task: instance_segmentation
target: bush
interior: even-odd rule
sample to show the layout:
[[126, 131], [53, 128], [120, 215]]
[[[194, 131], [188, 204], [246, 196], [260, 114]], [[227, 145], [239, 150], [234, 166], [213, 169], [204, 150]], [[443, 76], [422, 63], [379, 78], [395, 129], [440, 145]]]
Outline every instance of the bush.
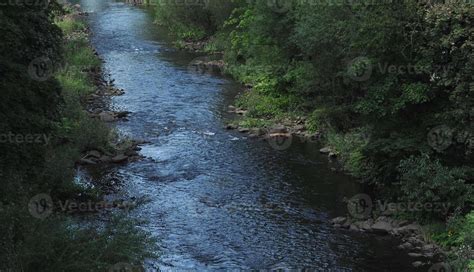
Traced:
[[432, 160], [429, 156], [426, 155], [417, 157], [413, 156], [408, 159], [401, 161], [399, 166], [400, 176], [400, 182], [402, 193], [402, 200], [407, 202], [438, 205], [440, 204], [447, 205], [448, 210], [443, 210], [430, 214], [425, 211], [425, 215], [437, 216], [443, 218], [455, 211], [461, 211], [469, 204], [474, 202], [473, 186], [466, 183], [467, 174], [465, 169], [459, 168], [452, 168], [444, 166], [437, 160]]

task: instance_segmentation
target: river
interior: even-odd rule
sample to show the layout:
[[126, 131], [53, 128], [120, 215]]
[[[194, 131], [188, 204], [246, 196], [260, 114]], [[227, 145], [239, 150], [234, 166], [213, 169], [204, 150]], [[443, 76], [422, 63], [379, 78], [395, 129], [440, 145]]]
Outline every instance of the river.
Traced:
[[119, 176], [123, 182], [117, 194], [129, 197], [146, 197], [149, 201], [131, 212], [130, 216], [144, 220], [140, 227], [153, 234], [159, 240], [160, 258], [147, 261], [147, 268], [172, 271], [189, 269], [196, 270], [298, 269], [311, 268], [320, 271], [413, 271], [406, 253], [396, 248], [397, 242], [391, 238], [351, 232], [332, 228], [329, 221], [333, 217], [344, 215], [347, 211], [342, 199], [359, 193], [361, 189], [351, 178], [332, 171], [327, 158], [318, 152], [319, 147], [313, 144], [296, 144], [284, 151], [275, 150], [265, 141], [246, 139], [245, 135], [224, 129], [226, 122], [232, 116], [227, 113], [227, 108], [242, 87], [228, 78], [202, 73], [189, 69], [189, 65], [198, 55], [172, 49], [167, 33], [153, 24], [153, 13], [152, 9], [135, 7], [111, 0], [78, 0], [84, 10], [90, 12], [88, 19], [91, 27], [93, 44], [105, 62], [104, 68], [115, 80], [116, 87], [126, 89], [126, 94], [112, 99], [111, 105], [114, 109], [133, 112], [127, 121], [119, 122], [116, 126], [120, 134], [148, 141], [141, 152], [147, 159], [109, 170], [108, 176]]

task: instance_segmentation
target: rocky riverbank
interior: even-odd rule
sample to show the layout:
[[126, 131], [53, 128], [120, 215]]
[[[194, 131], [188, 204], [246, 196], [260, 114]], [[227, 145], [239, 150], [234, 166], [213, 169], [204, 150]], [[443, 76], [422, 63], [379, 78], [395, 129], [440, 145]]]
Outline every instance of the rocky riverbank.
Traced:
[[[100, 66], [95, 68], [85, 67], [80, 67], [83, 73], [86, 73], [89, 81], [95, 90], [81, 98], [81, 103], [88, 117], [95, 120], [106, 124], [111, 128], [114, 122], [123, 121], [127, 121], [127, 116], [132, 112], [118, 111], [110, 111], [110, 99], [116, 96], [120, 96], [124, 94], [125, 90], [114, 87], [114, 80], [110, 79], [110, 75], [105, 74]], [[91, 166], [115, 164], [122, 164], [139, 160], [143, 158], [139, 153], [140, 147], [145, 142], [128, 139], [119, 138], [110, 128], [110, 132], [112, 136], [107, 144], [101, 147], [83, 151], [81, 156], [76, 162], [76, 166]], [[65, 15], [61, 20], [68, 20], [74, 22], [83, 22], [88, 15], [86, 12], [82, 12], [80, 5], [64, 7], [72, 12]], [[69, 40], [73, 40], [77, 37], [84, 37], [89, 40], [91, 30], [87, 27], [76, 30], [66, 36], [65, 42], [68, 43]], [[89, 42], [88, 46], [93, 53], [95, 58], [102, 62], [98, 53], [92, 47]]]
[[415, 259], [412, 265], [415, 267], [422, 267], [444, 262], [446, 259], [446, 252], [439, 246], [427, 240], [424, 234], [422, 226], [416, 223], [405, 220], [398, 220], [385, 216], [380, 216], [375, 218], [376, 219], [371, 218], [364, 220], [359, 220], [347, 217], [339, 217], [332, 220], [331, 222], [334, 227], [357, 232], [364, 232], [379, 235], [390, 235], [400, 239], [400, 244], [397, 248], [407, 251], [409, 256]]

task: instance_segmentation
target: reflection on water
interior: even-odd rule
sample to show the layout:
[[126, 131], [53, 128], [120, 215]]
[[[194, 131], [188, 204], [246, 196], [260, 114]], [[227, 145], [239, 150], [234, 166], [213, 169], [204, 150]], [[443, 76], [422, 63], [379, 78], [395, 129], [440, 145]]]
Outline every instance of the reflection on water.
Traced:
[[358, 193], [360, 189], [350, 178], [331, 172], [326, 159], [318, 154], [318, 148], [310, 144], [295, 144], [287, 151], [275, 151], [265, 141], [247, 139], [235, 132], [226, 131], [223, 127], [228, 116], [226, 110], [241, 87], [229, 79], [193, 72], [188, 66], [196, 55], [170, 49], [166, 34], [153, 24], [152, 11], [106, 0], [84, 0], [80, 3], [86, 11], [92, 11], [89, 17], [95, 46], [106, 62], [105, 67], [115, 80], [118, 87], [127, 90], [126, 95], [112, 99], [113, 108], [133, 112], [128, 121], [116, 125], [122, 134], [149, 141], [141, 152], [147, 159], [113, 170], [113, 176], [118, 176], [125, 182], [121, 193], [130, 197], [146, 197], [150, 201], [136, 210], [130, 215], [147, 220], [142, 227], [151, 232], [159, 239], [162, 252], [159, 260], [150, 260], [149, 265], [161, 269], [210, 269], [314, 268], [339, 271], [409, 271], [409, 261], [405, 253], [397, 251], [394, 242], [388, 238], [352, 233], [331, 228], [329, 218], [346, 213], [342, 199]]

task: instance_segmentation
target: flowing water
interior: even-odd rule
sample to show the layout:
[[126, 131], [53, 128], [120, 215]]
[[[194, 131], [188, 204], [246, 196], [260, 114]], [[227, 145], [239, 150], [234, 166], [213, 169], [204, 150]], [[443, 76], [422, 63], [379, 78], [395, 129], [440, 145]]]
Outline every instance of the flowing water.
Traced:
[[313, 268], [322, 271], [410, 271], [410, 261], [405, 252], [396, 249], [397, 242], [390, 238], [357, 233], [331, 228], [329, 221], [333, 217], [344, 215], [347, 211], [342, 199], [360, 193], [360, 188], [353, 180], [343, 175], [332, 172], [326, 157], [318, 154], [319, 147], [309, 143], [295, 144], [289, 149], [282, 151], [275, 150], [265, 141], [246, 139], [244, 135], [223, 129], [227, 119], [232, 118], [226, 111], [241, 87], [230, 79], [198, 72], [188, 66], [197, 55], [173, 50], [165, 31], [153, 24], [153, 11], [109, 0], [81, 0], [82, 9], [88, 11], [94, 46], [105, 61], [105, 69], [115, 80], [116, 87], [126, 89], [126, 95], [111, 100], [113, 108], [132, 112], [129, 121], [117, 123], [117, 129], [121, 134], [149, 141], [141, 152], [147, 159], [110, 170], [124, 182], [119, 193], [128, 197], [146, 197], [149, 201], [132, 212], [130, 216], [146, 220], [141, 227], [153, 234], [159, 241], [160, 257], [147, 263], [148, 267], [163, 270], [201, 270]]

